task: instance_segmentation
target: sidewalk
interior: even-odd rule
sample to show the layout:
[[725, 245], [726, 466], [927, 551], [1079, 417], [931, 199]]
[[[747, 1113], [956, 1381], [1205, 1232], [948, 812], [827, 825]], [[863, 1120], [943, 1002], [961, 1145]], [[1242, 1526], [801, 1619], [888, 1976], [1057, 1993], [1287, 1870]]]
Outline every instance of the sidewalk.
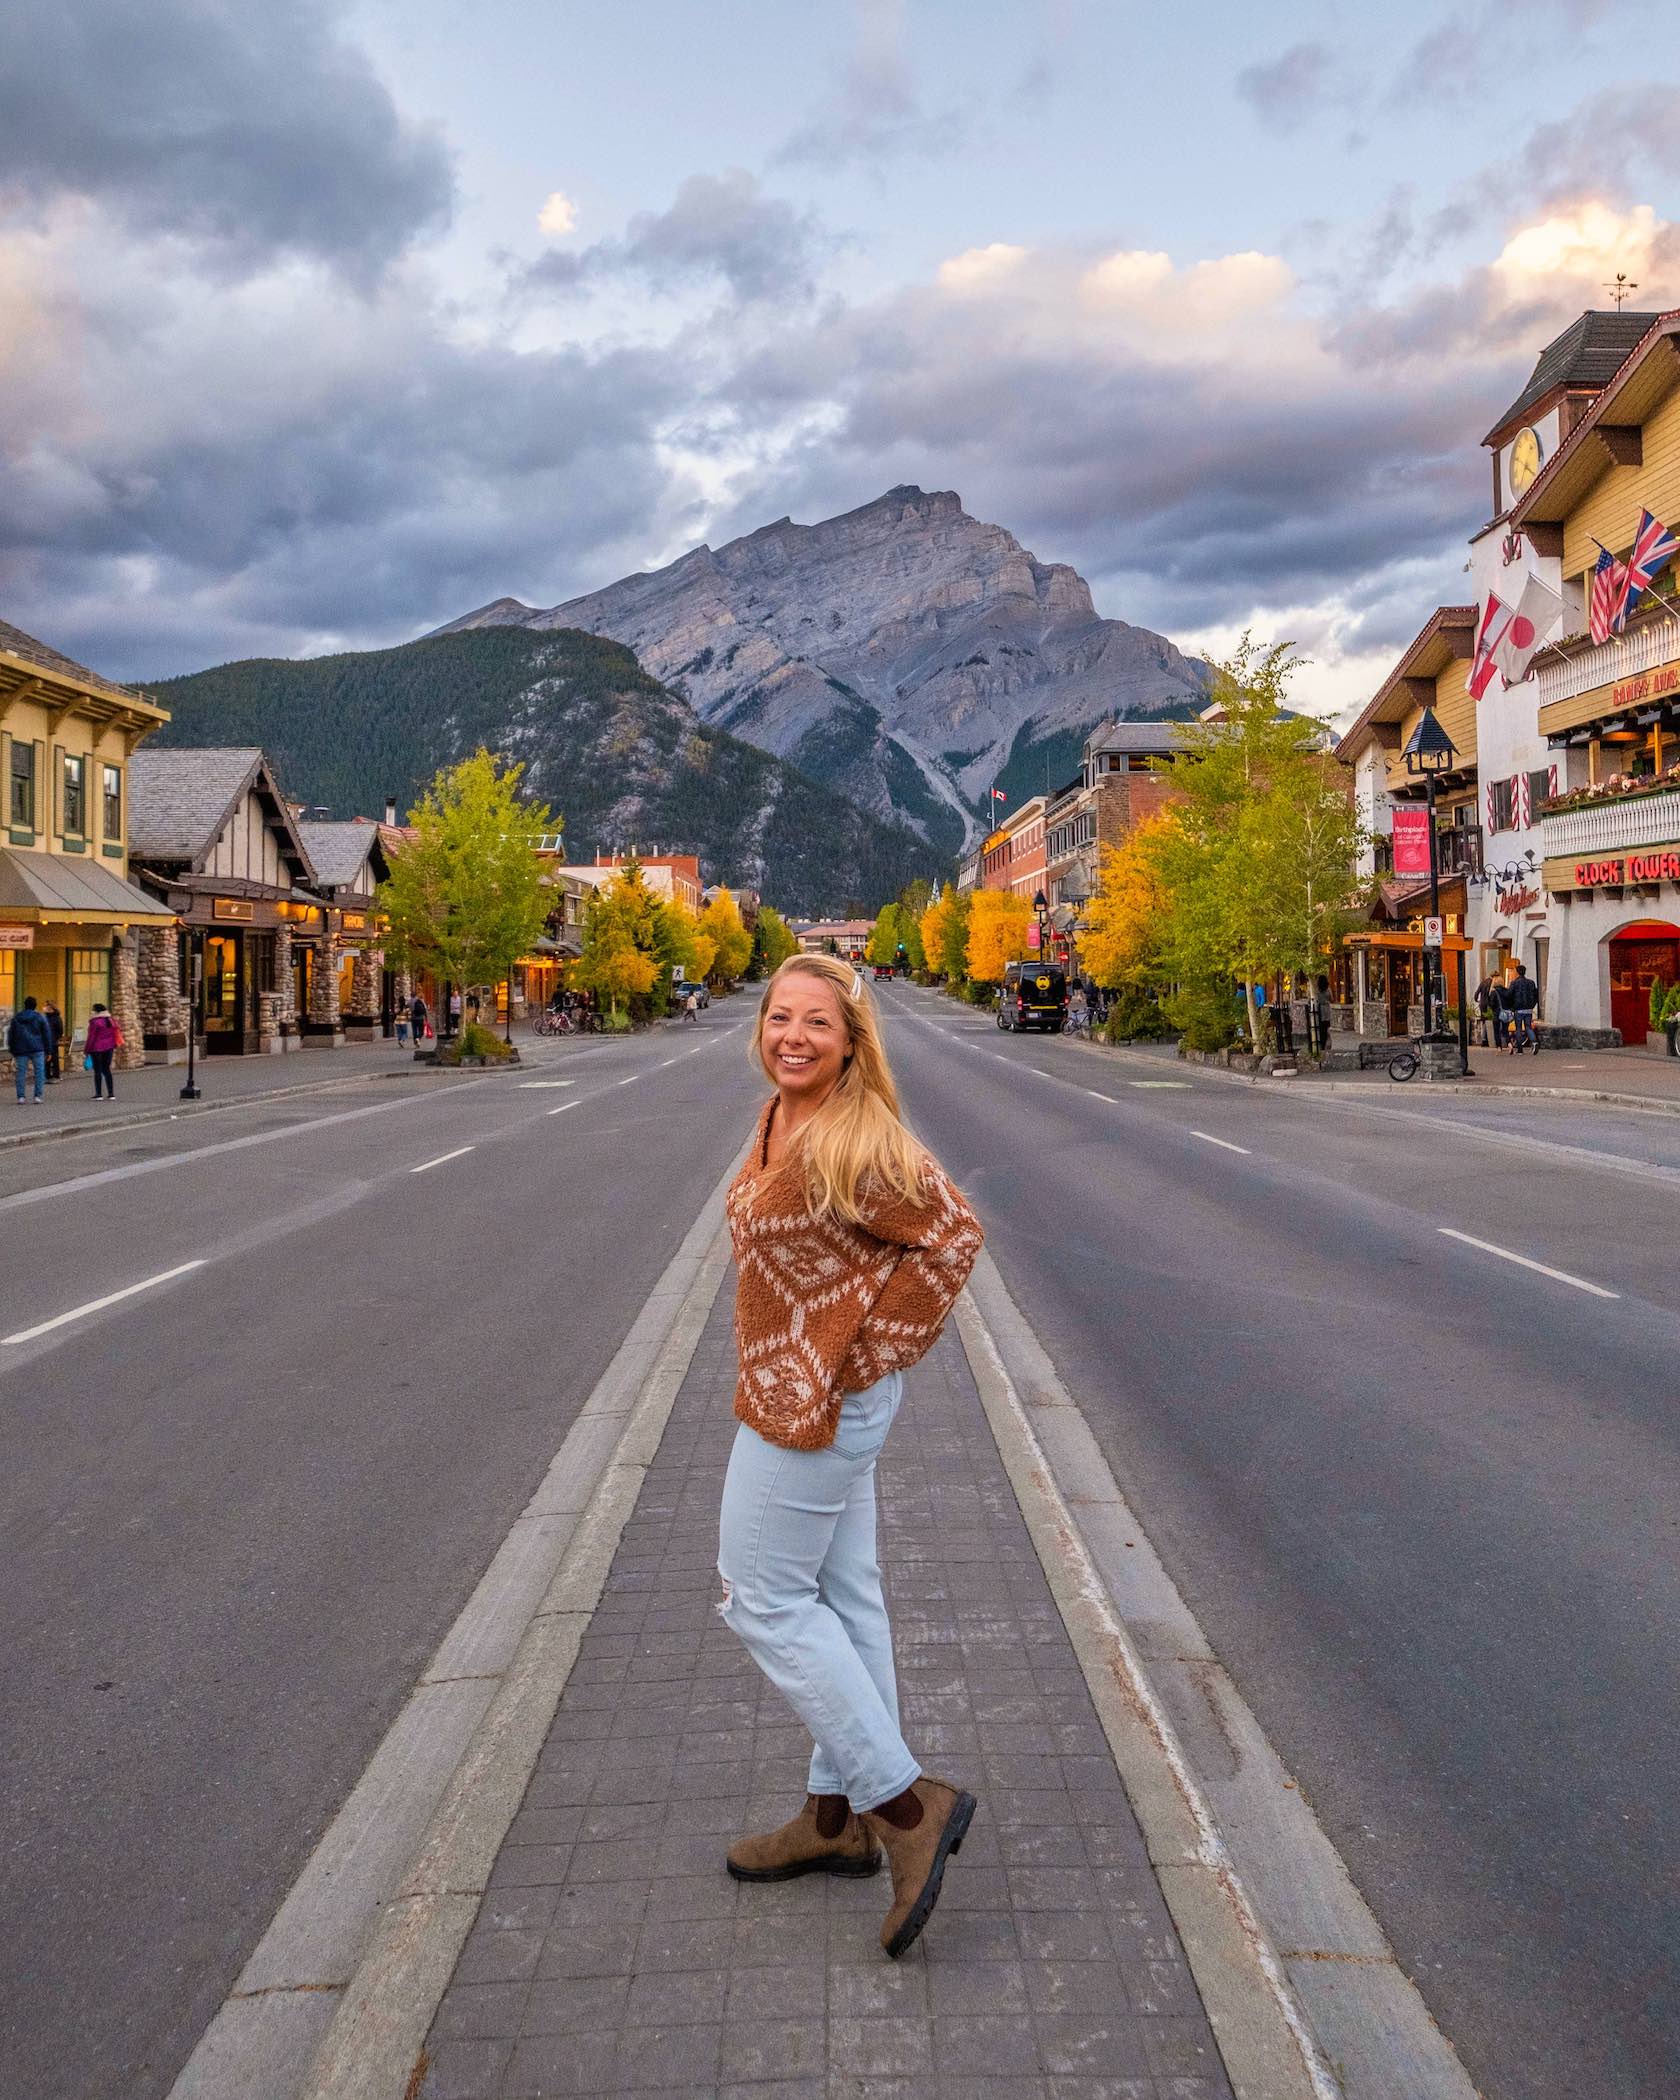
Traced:
[[782, 1886], [737, 1885], [722, 1869], [730, 1837], [783, 1820], [802, 1800], [808, 1739], [716, 1615], [716, 1515], [731, 1436], [734, 1368], [728, 1293], [713, 1308], [529, 1784], [428, 2039], [418, 2100], [533, 2100], [540, 2095], [680, 2093], [743, 2100], [908, 2100], [934, 2094], [950, 2100], [1230, 2100], [1231, 2088], [1079, 1666], [1007, 1478], [959, 1342], [949, 1333], [916, 1371], [882, 1466], [882, 1556], [893, 1610], [907, 1735], [931, 1768], [977, 1791], [981, 1809], [924, 1936], [900, 1963], [887, 1962], [876, 1939], [890, 1884], [815, 1876]]
[[150, 1064], [137, 1071], [115, 1074], [115, 1101], [94, 1101], [92, 1076], [82, 1070], [80, 1053], [67, 1060], [63, 1078], [48, 1087], [41, 1106], [16, 1107], [14, 1084], [9, 1075], [0, 1079], [0, 1145], [148, 1120], [167, 1115], [193, 1116], [226, 1106], [357, 1079], [427, 1074], [431, 1067], [415, 1064], [412, 1046], [379, 1039], [333, 1051], [299, 1051], [280, 1056], [218, 1057], [198, 1060], [194, 1077], [202, 1098], [192, 1103], [179, 1098], [187, 1077], [187, 1065]]
[[[1517, 1056], [1471, 1046], [1472, 1078], [1424, 1085], [1414, 1080], [1403, 1090], [1412, 1097], [1453, 1093], [1468, 1096], [1552, 1096], [1680, 1114], [1680, 1060], [1637, 1048], [1598, 1050], [1542, 1049], [1541, 1053]], [[1343, 1070], [1320, 1073], [1303, 1057], [1295, 1078], [1254, 1080], [1238, 1073], [1247, 1083], [1386, 1096], [1400, 1091], [1383, 1065], [1363, 1071]], [[1111, 1048], [1099, 1043], [1079, 1045], [1103, 1055], [1143, 1060], [1180, 1071], [1192, 1069], [1177, 1057], [1175, 1044], [1139, 1043]]]

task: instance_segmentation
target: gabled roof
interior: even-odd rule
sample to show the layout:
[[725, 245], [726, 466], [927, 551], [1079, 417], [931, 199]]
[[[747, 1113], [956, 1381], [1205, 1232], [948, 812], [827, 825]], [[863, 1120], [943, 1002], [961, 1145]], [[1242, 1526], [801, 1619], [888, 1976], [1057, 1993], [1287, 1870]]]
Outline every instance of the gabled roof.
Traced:
[[1474, 638], [1478, 610], [1473, 606], [1438, 606], [1390, 672], [1376, 694], [1333, 748], [1336, 757], [1352, 761], [1367, 731], [1378, 723], [1401, 722], [1414, 701], [1407, 679], [1436, 679], [1449, 663], [1468, 654], [1464, 638]]
[[1555, 390], [1602, 388], [1608, 384], [1660, 315], [1649, 312], [1592, 310], [1583, 313], [1542, 350], [1527, 385], [1482, 441], [1486, 446], [1497, 443], [1509, 432], [1511, 426], [1527, 420], [1527, 412]]
[[1560, 524], [1591, 486], [1616, 462], [1611, 443], [1617, 430], [1640, 425], [1680, 383], [1680, 358], [1675, 357], [1680, 332], [1680, 309], [1656, 315], [1640, 340], [1509, 514], [1514, 529], [1533, 523]]
[[297, 829], [320, 885], [336, 889], [352, 881], [365, 863], [376, 856], [375, 881], [389, 873], [379, 825], [358, 820], [339, 822], [298, 822]]
[[279, 833], [295, 880], [311, 885], [317, 877], [290, 810], [274, 781], [264, 754], [258, 746], [183, 748], [141, 748], [129, 760], [129, 849], [131, 860], [186, 865], [195, 872], [201, 871], [224, 827], [247, 790], [257, 793], [271, 826]]

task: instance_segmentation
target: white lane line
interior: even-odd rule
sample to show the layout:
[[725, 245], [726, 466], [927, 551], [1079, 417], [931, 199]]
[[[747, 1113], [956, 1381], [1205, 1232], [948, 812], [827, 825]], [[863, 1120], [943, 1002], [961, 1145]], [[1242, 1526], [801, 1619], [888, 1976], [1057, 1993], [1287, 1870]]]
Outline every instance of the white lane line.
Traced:
[[1155, 1080], [1130, 1080], [1125, 1083], [1134, 1088], [1143, 1089], [1189, 1089], [1191, 1082]]
[[678, 1057], [675, 1056], [659, 1061], [658, 1069], [663, 1069], [675, 1064], [678, 1060]]
[[1438, 1228], [1438, 1233], [1601, 1298], [1613, 1300], [1620, 1298], [1620, 1294], [1575, 1275], [1550, 1266], [1505, 1248], [1452, 1228]]
[[1250, 1149], [1201, 1131], [1192, 1129], [1187, 1134], [1206, 1143], [1246, 1156], [1251, 1156]]
[[74, 1308], [29, 1328], [0, 1337], [0, 1346], [10, 1346], [29, 1342], [66, 1324], [92, 1314], [205, 1265], [205, 1258], [199, 1258], [178, 1265], [163, 1272]]
[[1095, 1089], [1085, 1088], [1084, 1091], [1091, 1097], [1113, 1104], [1117, 1104], [1117, 1098]]
[[534, 1080], [519, 1082], [520, 1088], [524, 1090], [569, 1088], [578, 1083], [572, 1079], [554, 1079], [552, 1080]]
[[414, 1175], [464, 1155], [476, 1148], [472, 1144], [453, 1150], [414, 1167], [409, 1170]]
[[545, 1114], [551, 1116], [566, 1112], [582, 1104], [575, 1100], [560, 1105], [545, 1112]]
[[616, 1085], [621, 1087], [635, 1082], [640, 1075], [638, 1074], [631, 1074], [615, 1083]]

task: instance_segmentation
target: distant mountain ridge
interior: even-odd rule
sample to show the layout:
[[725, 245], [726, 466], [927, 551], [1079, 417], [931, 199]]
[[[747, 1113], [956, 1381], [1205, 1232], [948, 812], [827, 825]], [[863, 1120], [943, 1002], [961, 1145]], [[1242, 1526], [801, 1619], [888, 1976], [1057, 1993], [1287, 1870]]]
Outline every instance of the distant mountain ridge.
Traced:
[[525, 784], [564, 820], [566, 851], [577, 858], [633, 846], [697, 853], [707, 881], [752, 886], [790, 914], [819, 915], [892, 896], [915, 875], [936, 873], [935, 855], [917, 834], [877, 819], [764, 751], [699, 721], [689, 702], [648, 675], [626, 647], [602, 637], [570, 630], [515, 628], [426, 638], [396, 648], [300, 661], [250, 659], [164, 682], [153, 689], [173, 718], [155, 737], [160, 745], [252, 743], [271, 753], [286, 792], [342, 817], [379, 812], [394, 793], [405, 812], [431, 774], [482, 745], [525, 761]]
[[1007, 530], [970, 517], [957, 494], [903, 485], [854, 511], [807, 527], [785, 518], [716, 549], [701, 545], [663, 569], [637, 574], [544, 611], [504, 597], [437, 630], [441, 635], [488, 627], [579, 628], [624, 642], [650, 672], [686, 695], [703, 720], [774, 753], [879, 817], [910, 823], [946, 854], [977, 833], [988, 789], [1000, 781], [1016, 800], [1071, 772], [1088, 729], [1117, 714], [1184, 716], [1205, 700], [1207, 670], [1156, 633], [1096, 614], [1086, 582], [1068, 565], [1039, 563]]

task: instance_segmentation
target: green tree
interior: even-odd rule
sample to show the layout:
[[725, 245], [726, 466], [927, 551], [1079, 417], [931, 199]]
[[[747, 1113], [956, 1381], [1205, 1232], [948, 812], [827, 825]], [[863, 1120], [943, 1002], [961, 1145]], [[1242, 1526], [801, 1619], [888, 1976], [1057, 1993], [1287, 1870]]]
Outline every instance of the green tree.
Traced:
[[1160, 768], [1170, 773], [1175, 793], [1172, 826], [1161, 833], [1151, 858], [1167, 899], [1160, 967], [1186, 997], [1196, 997], [1233, 978], [1242, 988], [1252, 1034], [1258, 1029], [1255, 987], [1279, 971], [1312, 971], [1326, 959], [1349, 922], [1360, 827], [1321, 725], [1286, 709], [1287, 683], [1300, 665], [1289, 644], [1258, 647], [1246, 635], [1231, 662], [1217, 668], [1213, 693], [1221, 718], [1187, 724], [1177, 757]]
[[950, 987], [960, 987], [967, 979], [967, 956], [973, 893], [947, 889], [941, 909], [939, 924], [940, 953], [938, 964]]
[[899, 912], [896, 904], [888, 903], [881, 906], [865, 951], [865, 959], [873, 965], [885, 968], [893, 963], [899, 939]]
[[917, 876], [900, 891], [897, 902], [911, 919], [919, 922], [931, 900], [933, 887], [926, 877]]
[[520, 765], [505, 766], [482, 747], [470, 757], [437, 773], [409, 817], [416, 836], [405, 843], [378, 895], [388, 925], [387, 950], [403, 967], [434, 972], [440, 983], [476, 988], [499, 982], [542, 933], [554, 898], [542, 881], [544, 865], [533, 848], [534, 837], [559, 829], [547, 806], [519, 799]]
[[628, 861], [610, 884], [595, 888], [585, 908], [582, 953], [572, 972], [572, 980], [604, 1001], [615, 1024], [628, 1015], [633, 1001], [652, 996], [664, 965], [658, 951], [661, 933], [659, 900], [648, 890], [638, 863]]
[[899, 942], [904, 948], [910, 970], [924, 974], [928, 965], [921, 931], [920, 912], [914, 912], [901, 900], [895, 908], [897, 913]]
[[798, 951], [798, 942], [781, 914], [773, 908], [761, 905], [754, 933], [754, 960], [758, 974], [766, 976], [773, 973], [785, 959]]

